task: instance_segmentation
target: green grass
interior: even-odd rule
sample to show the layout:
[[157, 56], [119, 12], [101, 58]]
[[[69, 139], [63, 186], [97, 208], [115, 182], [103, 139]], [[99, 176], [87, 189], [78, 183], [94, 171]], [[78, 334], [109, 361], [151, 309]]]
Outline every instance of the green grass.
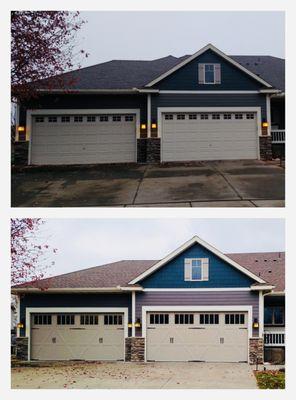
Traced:
[[285, 372], [275, 371], [257, 371], [259, 372], [255, 372], [255, 374], [257, 381], [258, 387], [261, 389], [285, 389]]

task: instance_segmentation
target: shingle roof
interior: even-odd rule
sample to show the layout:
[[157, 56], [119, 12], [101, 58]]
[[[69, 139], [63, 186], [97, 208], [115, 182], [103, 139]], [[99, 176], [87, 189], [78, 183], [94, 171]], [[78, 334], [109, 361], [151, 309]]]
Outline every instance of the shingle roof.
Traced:
[[[22, 288], [26, 287], [35, 288], [41, 288], [45, 289], [52, 288], [108, 288], [120, 286], [127, 286], [129, 282], [155, 264], [159, 260], [125, 260], [81, 270], [49, 278], [36, 282], [19, 285], [17, 287]], [[227, 254], [227, 256], [268, 282], [276, 286], [275, 291], [283, 291], [285, 286], [285, 257], [284, 253], [239, 253], [235, 254]]]
[[[65, 85], [67, 88], [67, 82], [73, 82], [69, 88], [74, 90], [101, 89], [125, 89], [142, 88], [150, 82], [183, 61], [190, 56], [186, 55], [178, 58], [170, 55], [165, 57], [149, 61], [125, 60], [114, 60], [79, 69], [62, 75], [65, 81]], [[285, 88], [284, 78], [285, 61], [279, 58], [268, 56], [229, 56], [252, 72], [256, 74], [276, 88], [282, 90]]]

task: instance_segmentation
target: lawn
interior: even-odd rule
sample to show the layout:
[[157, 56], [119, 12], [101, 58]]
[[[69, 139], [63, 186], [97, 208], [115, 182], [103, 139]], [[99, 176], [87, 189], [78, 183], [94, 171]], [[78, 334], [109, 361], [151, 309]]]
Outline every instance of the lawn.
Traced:
[[285, 389], [285, 372], [281, 371], [257, 371], [259, 372], [255, 372], [255, 374], [257, 381], [258, 387], [261, 389]]

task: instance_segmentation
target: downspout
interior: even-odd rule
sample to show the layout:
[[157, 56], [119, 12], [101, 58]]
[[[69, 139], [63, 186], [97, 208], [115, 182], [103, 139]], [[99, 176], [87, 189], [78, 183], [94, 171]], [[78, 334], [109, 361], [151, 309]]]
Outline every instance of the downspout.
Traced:
[[132, 291], [132, 337], [135, 337], [135, 324], [136, 320], [135, 316], [136, 300], [136, 295], [135, 291]]
[[150, 138], [151, 136], [151, 95], [149, 92], [147, 95], [147, 138]]
[[271, 134], [271, 109], [270, 98], [270, 94], [266, 94], [266, 114], [268, 126], [267, 129], [268, 136], [272, 135]]

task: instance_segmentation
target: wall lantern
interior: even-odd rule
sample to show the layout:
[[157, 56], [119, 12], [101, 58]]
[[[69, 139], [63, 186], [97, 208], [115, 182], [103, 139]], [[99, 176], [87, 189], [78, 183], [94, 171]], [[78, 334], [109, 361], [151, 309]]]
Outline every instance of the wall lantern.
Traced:
[[157, 124], [156, 123], [152, 123], [151, 126], [152, 129], [157, 129]]
[[20, 323], [17, 323], [17, 328], [21, 329], [24, 328], [24, 324], [22, 322], [18, 322]]
[[145, 123], [142, 123], [141, 126], [141, 130], [146, 130], [147, 126]]
[[142, 327], [141, 326], [140, 318], [138, 318], [135, 323], [135, 327], [138, 328]]
[[263, 122], [262, 125], [262, 127], [267, 128], [269, 126], [268, 122]]
[[258, 329], [259, 327], [258, 319], [256, 317], [253, 322], [253, 328]]
[[128, 324], [128, 328], [132, 328], [133, 325], [130, 321]]
[[19, 131], [17, 132], [24, 132], [25, 131], [25, 127], [23, 126], [18, 126], [17, 130]]

